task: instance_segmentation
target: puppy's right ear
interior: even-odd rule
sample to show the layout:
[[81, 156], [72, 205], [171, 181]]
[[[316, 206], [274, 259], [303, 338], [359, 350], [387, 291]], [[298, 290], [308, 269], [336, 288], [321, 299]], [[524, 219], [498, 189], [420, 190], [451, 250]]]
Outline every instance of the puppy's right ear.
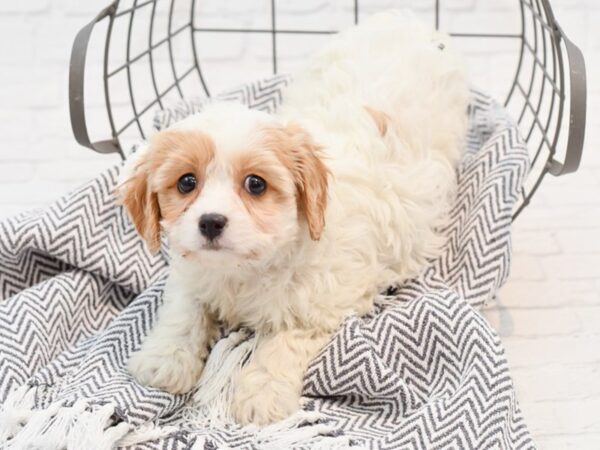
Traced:
[[123, 183], [118, 187], [116, 192], [119, 202], [126, 208], [133, 223], [137, 231], [146, 242], [150, 250], [153, 254], [157, 253], [160, 248], [160, 219], [161, 217], [157, 193], [152, 191], [149, 180], [150, 173], [149, 154], [150, 150], [146, 150], [143, 154], [130, 163], [132, 166]]

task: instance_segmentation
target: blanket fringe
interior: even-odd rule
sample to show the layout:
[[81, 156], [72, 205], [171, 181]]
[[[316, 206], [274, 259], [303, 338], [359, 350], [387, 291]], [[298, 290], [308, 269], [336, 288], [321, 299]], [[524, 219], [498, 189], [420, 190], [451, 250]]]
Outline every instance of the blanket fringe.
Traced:
[[180, 430], [180, 427], [170, 426], [164, 426], [162, 427], [154, 423], [149, 423], [140, 426], [131, 431], [117, 442], [116, 447], [127, 447], [164, 438]]
[[[212, 350], [194, 394], [183, 410], [182, 418], [170, 426], [163, 426], [153, 423], [134, 428], [128, 423], [113, 424], [114, 404], [94, 405], [83, 398], [68, 406], [58, 401], [43, 409], [34, 410], [35, 388], [25, 386], [17, 389], [9, 395], [0, 413], [0, 448], [5, 448], [3, 444], [14, 450], [41, 448], [48, 450], [70, 449], [77, 450], [85, 449], [108, 450], [116, 446], [127, 447], [162, 438], [182, 429], [199, 430], [230, 428], [241, 428], [233, 421], [230, 408], [234, 393], [234, 380], [245, 362], [255, 349], [257, 339], [244, 330], [231, 333], [217, 343]], [[335, 435], [335, 427], [323, 421], [324, 415], [317, 412], [301, 410], [288, 419], [265, 427], [247, 426], [243, 430], [253, 437], [255, 447], [267, 450], [276, 450], [311, 441], [315, 443], [315, 448], [327, 448], [340, 449], [349, 447], [348, 437]], [[204, 449], [208, 438], [200, 435], [194, 444], [193, 449]]]
[[127, 434], [131, 428], [130, 424], [123, 422], [111, 426], [111, 417], [115, 411], [115, 405], [106, 404], [93, 411], [85, 411], [70, 430], [67, 437], [66, 449], [88, 449], [109, 450], [114, 448], [117, 442]]
[[[321, 423], [324, 415], [313, 411], [299, 411], [297, 414], [283, 421], [262, 428], [252, 425], [242, 428], [248, 434], [253, 436], [252, 448], [263, 450], [278, 450], [291, 448], [295, 445], [308, 446], [314, 449], [330, 450], [357, 449], [348, 436], [335, 436], [330, 434], [335, 433], [335, 427], [329, 424]], [[210, 436], [200, 435], [196, 439], [190, 450], [202, 450], [215, 447]], [[221, 450], [231, 450], [224, 444], [219, 442], [217, 447]]]
[[249, 332], [245, 330], [231, 333], [225, 338], [218, 341], [211, 351], [200, 380], [193, 396], [189, 403], [184, 407], [183, 416], [188, 423], [195, 427], [203, 428], [214, 427], [220, 427], [232, 423], [230, 407], [233, 397], [233, 382], [245, 361], [254, 350], [256, 343], [256, 338], [249, 338]]
[[37, 410], [33, 408], [37, 387], [23, 386], [12, 392], [7, 398], [0, 412], [0, 448], [9, 448], [13, 450], [22, 450], [36, 448], [42, 448], [46, 450], [55, 450], [70, 449], [77, 450], [86, 449], [111, 450], [119, 440], [129, 432], [131, 426], [126, 423], [112, 424], [112, 417], [115, 411], [114, 405], [105, 405], [98, 407], [91, 407], [87, 400], [80, 399], [70, 406], [60, 402], [51, 403], [47, 408]]
[[307, 411], [301, 410], [292, 416], [280, 422], [260, 428], [249, 426], [245, 428], [250, 429], [254, 428], [253, 433], [255, 437], [256, 443], [259, 448], [266, 450], [276, 450], [284, 448], [289, 448], [296, 444], [305, 443], [314, 438], [321, 437], [335, 432], [335, 427], [330, 424], [320, 422], [325, 418], [321, 413], [314, 411]]
[[24, 385], [10, 392], [0, 410], [0, 444], [12, 437], [22, 428], [24, 423], [30, 418], [34, 404], [36, 389], [25, 385]]

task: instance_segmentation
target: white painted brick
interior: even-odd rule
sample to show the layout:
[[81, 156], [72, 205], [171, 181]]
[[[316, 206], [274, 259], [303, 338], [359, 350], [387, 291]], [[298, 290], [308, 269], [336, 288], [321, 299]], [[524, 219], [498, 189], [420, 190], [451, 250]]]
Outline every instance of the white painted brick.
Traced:
[[[35, 128], [36, 134], [39, 139], [49, 138], [54, 139], [61, 139], [64, 141], [73, 140], [73, 134], [70, 125], [68, 108], [63, 104], [60, 108], [37, 110], [34, 116], [33, 124]], [[91, 121], [91, 125], [95, 124]], [[67, 126], [64, 125], [66, 121]]]
[[564, 434], [557, 434], [538, 437], [535, 441], [539, 448], [547, 450], [597, 450], [600, 446], [600, 433], [566, 433]]
[[549, 305], [543, 308], [529, 307], [529, 305], [524, 305], [520, 308], [507, 309], [500, 301], [497, 306], [487, 308], [483, 311], [484, 315], [502, 337], [511, 337], [535, 338], [547, 336], [593, 336], [600, 331], [600, 306], [598, 302], [588, 305], [578, 305], [572, 304], [567, 307], [559, 306], [553, 307]]
[[6, 105], [0, 105], [0, 127], [3, 143], [0, 147], [0, 156], [5, 153], [9, 154], [13, 152], [12, 145], [15, 141], [21, 142], [30, 138], [33, 127], [34, 118], [35, 114], [25, 108], [21, 108], [20, 105]]
[[[597, 147], [597, 144], [600, 140], [600, 113], [595, 112], [600, 110], [600, 86], [589, 82], [590, 79], [600, 79], [600, 50], [597, 55], [597, 59], [589, 59], [596, 65], [592, 65], [587, 73], [588, 77], [588, 88], [590, 93], [590, 97], [588, 97], [588, 114], [587, 118], [589, 127], [586, 127], [586, 139], [585, 143], [587, 148]], [[598, 154], [587, 154], [585, 160], [592, 159], [597, 163], [599, 158]]]
[[[375, 0], [361, 1], [359, 0], [359, 6], [361, 14], [368, 14], [387, 9], [399, 9], [410, 8], [419, 11], [433, 11], [434, 5], [434, 0], [421, 0], [418, 2], [411, 0]], [[458, 3], [471, 0], [450, 0], [456, 3]], [[353, 5], [353, 2], [346, 0], [346, 4]], [[335, 0], [339, 3], [343, 2], [345, 0]], [[446, 3], [450, 3], [450, 1], [446, 1]]]
[[547, 274], [560, 279], [574, 279], [589, 278], [596, 279], [600, 278], [600, 254], [583, 254], [575, 256], [569, 255], [551, 256], [541, 259], [542, 266]]
[[507, 40], [499, 44], [497, 42], [491, 44], [496, 45], [497, 53], [490, 59], [489, 70], [490, 74], [489, 76], [491, 88], [489, 93], [499, 101], [503, 103], [512, 85], [518, 62], [518, 53], [517, 48], [520, 42], [511, 40]]
[[33, 205], [48, 204], [63, 195], [67, 193], [73, 188], [73, 184], [65, 181], [53, 182], [45, 182], [38, 179], [35, 183], [29, 182], [25, 182], [5, 183], [6, 189], [0, 190], [0, 205], [5, 204], [10, 204], [21, 203], [25, 205]]
[[37, 0], [15, 1], [6, 0], [1, 2], [0, 3], [0, 14], [21, 13], [19, 14], [28, 13], [43, 13], [48, 11], [50, 7], [50, 0]]
[[594, 229], [590, 230], [558, 230], [556, 233], [556, 238], [563, 250], [567, 253], [600, 253], [600, 229]]
[[483, 11], [471, 14], [467, 13], [462, 13], [454, 14], [445, 21], [446, 26], [444, 28], [453, 32], [492, 33], [516, 33], [520, 32], [520, 17], [517, 10], [514, 9], [509, 11], [495, 11], [491, 12]]
[[30, 161], [42, 164], [49, 159], [60, 159], [65, 157], [65, 147], [77, 145], [72, 140], [68, 141], [63, 139], [38, 137], [34, 140], [34, 136], [29, 136], [21, 129], [21, 139], [16, 139], [9, 145], [4, 145], [0, 146], [0, 162], [17, 161]]
[[[577, 228], [596, 228], [600, 227], [600, 208], [591, 208], [584, 205], [575, 205], [543, 206], [537, 205], [525, 209], [518, 219], [520, 228], [524, 230], [537, 230], [542, 229], [551, 230]], [[534, 197], [531, 206], [536, 201]], [[540, 189], [544, 189], [543, 185]]]
[[583, 325], [581, 315], [572, 309], [517, 309], [509, 310], [502, 307], [494, 307], [485, 310], [484, 314], [490, 323], [499, 333], [501, 337], [511, 336], [531, 338], [549, 336], [569, 336], [583, 332]]
[[21, 64], [25, 67], [30, 67], [34, 61], [35, 46], [32, 37], [34, 33], [35, 27], [33, 22], [20, 16], [13, 17], [9, 16], [0, 16], [0, 53], [3, 68], [13, 64]]
[[[579, 318], [580, 322], [582, 326], [582, 334], [586, 333], [590, 335], [598, 334], [600, 331], [600, 305], [595, 305], [597, 306], [585, 309], [577, 309], [575, 311]], [[600, 351], [598, 352], [599, 356], [600, 356]]]
[[12, 66], [2, 68], [2, 83], [0, 83], [0, 98], [9, 104], [20, 104], [26, 108], [57, 108], [63, 103], [67, 92], [66, 87], [66, 79], [63, 79], [64, 75], [64, 71], [54, 67], [44, 67], [40, 66], [31, 68], [24, 68]]
[[594, 335], [572, 336], [546, 336], [539, 338], [505, 337], [504, 342], [509, 363], [513, 367], [537, 367], [549, 364], [592, 364], [600, 360], [600, 334]]
[[559, 280], [553, 276], [545, 279], [534, 281], [510, 279], [500, 291], [498, 300], [501, 306], [512, 310], [522, 308], [555, 308], [559, 306], [567, 309], [573, 306], [590, 305], [600, 304], [600, 291], [594, 279], [574, 280]]
[[528, 255], [518, 254], [513, 255], [511, 273], [511, 277], [516, 280], [541, 280], [545, 278], [545, 274], [539, 259]]
[[270, 0], [257, 0], [253, 1], [238, 1], [220, 2], [216, 4], [219, 11], [223, 11], [223, 13], [228, 15], [237, 14], [250, 14], [258, 16], [263, 15], [267, 16], [270, 12]]
[[[548, 177], [548, 183], [544, 183], [544, 191], [548, 188], [558, 189], [559, 187], [566, 186], [576, 186], [584, 188], [588, 188], [593, 191], [597, 188], [600, 188], [600, 180], [597, 176], [595, 167], [589, 167], [586, 163], [576, 172], [576, 176], [570, 177]], [[595, 138], [595, 134], [599, 134], [592, 129], [588, 135], [590, 139]]]
[[278, 13], [282, 15], [291, 17], [301, 15], [310, 15], [321, 12], [328, 9], [338, 10], [342, 8], [351, 5], [347, 2], [320, 0], [307, 0], [300, 2], [292, 0], [278, 0], [277, 5], [276, 3]]
[[583, 186], [576, 186], [564, 185], [559, 187], [548, 186], [544, 191], [546, 199], [554, 206], [568, 205], [566, 206], [579, 205], [592, 207], [596, 207], [600, 206], [600, 196], [598, 195], [597, 188], [591, 188]]
[[447, 9], [453, 11], [460, 11], [465, 12], [471, 10], [473, 10], [478, 3], [477, 0], [447, 0], [441, 3], [440, 8]]
[[110, 167], [115, 164], [114, 158], [108, 157], [103, 158], [101, 154], [97, 158], [91, 159], [75, 160], [50, 162], [38, 167], [35, 173], [37, 179], [52, 182], [64, 181], [81, 183], [88, 180], [101, 171]]
[[588, 44], [591, 48], [596, 50], [600, 48], [600, 35], [598, 32], [598, 27], [596, 26], [600, 21], [600, 11], [592, 11], [589, 16], [589, 20], [588, 23], [593, 25], [589, 25], [588, 30]]
[[567, 434], [576, 436], [582, 434], [593, 433], [597, 431], [598, 415], [598, 411], [600, 407], [600, 397], [596, 396], [585, 399], [554, 401], [523, 403], [521, 405], [531, 431], [535, 435], [551, 437], [555, 435]]
[[[82, 17], [83, 19], [88, 21], [98, 13], [110, 3], [110, 1], [102, 0], [87, 0], [83, 1], [79, 0], [52, 0], [53, 5], [58, 9], [72, 16]], [[123, 8], [128, 2], [124, 1], [121, 4]]]
[[476, 4], [477, 10], [493, 10], [491, 11], [499, 10], [514, 11], [514, 2], [511, 0], [488, 0], [484, 1], [477, 1]]
[[37, 208], [42, 206], [42, 204], [38, 205], [34, 203], [28, 203], [24, 209], [23, 203], [15, 202], [16, 203], [8, 204], [0, 204], [0, 218], [7, 218], [12, 217], [24, 212], [25, 209], [27, 210], [37, 209]]
[[515, 254], [538, 255], [548, 255], [560, 253], [561, 249], [553, 233], [545, 231], [523, 231], [514, 233], [513, 242], [513, 250]]
[[521, 403], [525, 403], [541, 401], [554, 401], [559, 402], [565, 399], [583, 399], [600, 396], [600, 362], [586, 364], [575, 364], [571, 365], [561, 364], [553, 364], [532, 368], [522, 368], [513, 370], [512, 375], [515, 382], [519, 385], [528, 387], [519, 391], [519, 399]]
[[283, 29], [328, 30], [340, 30], [352, 25], [354, 22], [354, 10], [351, 2], [329, 2], [325, 1], [307, 2], [291, 2], [278, 2], [277, 27]]
[[[233, 16], [224, 14], [198, 14], [197, 18], [195, 18], [195, 25], [200, 28], [258, 28], [264, 28], [268, 25], [270, 29], [270, 21], [267, 25], [267, 18], [255, 18], [250, 15], [246, 16], [237, 15]], [[167, 27], [159, 25], [155, 35], [158, 39]], [[199, 39], [203, 39], [203, 36], [210, 35], [203, 32], [199, 35]], [[168, 16], [158, 22], [168, 23]], [[219, 34], [222, 36], [227, 36], [227, 34]]]
[[3, 183], [26, 182], [30, 183], [35, 182], [34, 173], [34, 164], [30, 162], [28, 163], [4, 163], [0, 164], [0, 179]]
[[[37, 53], [37, 62], [54, 62], [58, 68], [63, 69], [62, 63], [69, 60], [72, 45], [77, 32], [88, 22], [80, 17], [69, 17], [58, 13], [54, 13], [53, 20], [40, 21], [35, 28], [33, 37]], [[91, 47], [88, 54], [93, 57], [95, 54]], [[98, 26], [98, 30], [104, 27]]]

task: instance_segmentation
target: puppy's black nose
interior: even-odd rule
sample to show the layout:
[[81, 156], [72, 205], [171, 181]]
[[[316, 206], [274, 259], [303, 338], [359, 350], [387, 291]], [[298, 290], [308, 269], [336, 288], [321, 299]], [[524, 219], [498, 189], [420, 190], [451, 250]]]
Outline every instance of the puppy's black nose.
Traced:
[[211, 241], [221, 234], [227, 223], [227, 219], [224, 215], [213, 213], [208, 214], [203, 214], [200, 218], [199, 226], [201, 234]]

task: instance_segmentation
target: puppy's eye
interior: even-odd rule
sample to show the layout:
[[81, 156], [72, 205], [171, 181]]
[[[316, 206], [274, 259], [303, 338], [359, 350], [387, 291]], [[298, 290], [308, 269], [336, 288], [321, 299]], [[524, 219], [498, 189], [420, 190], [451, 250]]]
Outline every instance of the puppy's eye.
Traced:
[[178, 191], [183, 194], [186, 194], [193, 191], [197, 185], [197, 180], [194, 174], [189, 173], [184, 175], [178, 180], [177, 187]]
[[258, 196], [264, 193], [267, 187], [267, 182], [262, 178], [256, 175], [250, 175], [246, 177], [244, 183], [244, 187], [246, 191], [252, 195]]

